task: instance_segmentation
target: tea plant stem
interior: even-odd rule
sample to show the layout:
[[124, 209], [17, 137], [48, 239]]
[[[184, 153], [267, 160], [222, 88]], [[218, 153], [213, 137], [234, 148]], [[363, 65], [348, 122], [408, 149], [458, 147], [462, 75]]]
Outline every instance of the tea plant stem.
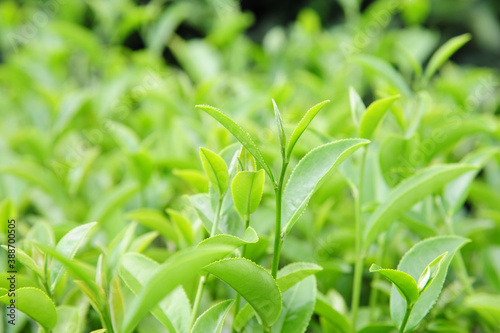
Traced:
[[[201, 276], [198, 286], [193, 307], [193, 309], [189, 326], [189, 330], [192, 328], [196, 319], [204, 289], [205, 284], [208, 277], [208, 274]], [[220, 213], [222, 205], [223, 200], [223, 196], [220, 194], [219, 198], [214, 219], [210, 236], [214, 236], [217, 230], [218, 225], [220, 218]]]
[[362, 196], [364, 180], [364, 173], [367, 149], [363, 148], [360, 166], [360, 175], [359, 179], [358, 190], [354, 191], [355, 209], [355, 262], [353, 282], [353, 289], [351, 305], [352, 325], [353, 333], [355, 330], [357, 317], [359, 306], [362, 282], [363, 262], [363, 258], [362, 239], [363, 235], [362, 222]]
[[283, 239], [281, 235], [281, 220], [282, 200], [283, 184], [287, 166], [289, 162], [285, 159], [283, 159], [280, 177], [278, 182], [275, 187], [276, 207], [275, 235], [274, 246], [273, 258], [272, 269], [272, 275], [276, 280], [279, 264], [279, 260], [282, 243]]
[[408, 320], [412, 310], [412, 306], [407, 306], [407, 307], [404, 318], [403, 319], [402, 323], [400, 327], [399, 333], [404, 333], [407, 325]]

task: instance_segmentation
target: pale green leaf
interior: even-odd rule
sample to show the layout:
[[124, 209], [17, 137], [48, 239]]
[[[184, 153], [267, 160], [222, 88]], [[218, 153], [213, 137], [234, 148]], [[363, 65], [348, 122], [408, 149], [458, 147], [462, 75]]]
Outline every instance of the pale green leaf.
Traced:
[[246, 132], [237, 124], [230, 118], [224, 114], [219, 110], [213, 107], [205, 105], [197, 105], [196, 107], [202, 110], [211, 116], [226, 128], [254, 157], [266, 172], [270, 178], [273, 183], [275, 182], [274, 177], [271, 170], [268, 165], [265, 161], [260, 151], [255, 144], [253, 140], [247, 132]]
[[126, 313], [122, 331], [126, 333], [132, 332], [142, 318], [168, 294], [176, 287], [187, 280], [194, 278], [199, 270], [204, 266], [222, 258], [234, 250], [232, 246], [205, 246], [201, 248], [189, 248], [178, 252], [172, 256], [155, 270], [151, 273], [151, 277], [142, 289], [135, 300], [131, 303]]
[[[182, 287], [178, 286], [164, 298], [158, 304], [151, 309], [151, 313], [171, 332], [187, 332], [188, 328], [188, 324], [191, 316], [191, 311], [189, 301]], [[130, 290], [135, 294], [139, 294], [150, 278], [152, 273], [158, 268], [159, 264], [147, 257], [139, 254], [127, 253], [122, 260], [122, 264], [119, 271], [120, 276]]]
[[257, 234], [252, 227], [248, 227], [241, 238], [234, 236], [226, 234], [219, 234], [208, 238], [200, 242], [197, 246], [198, 248], [206, 246], [225, 245], [234, 246], [232, 247], [237, 248], [246, 244], [252, 244], [257, 243], [259, 239]]
[[[98, 223], [96, 222], [93, 222], [81, 225], [71, 230], [60, 239], [56, 246], [56, 251], [60, 254], [71, 260], [73, 259], [89, 231]], [[50, 281], [52, 281], [51, 288], [53, 290], [65, 272], [61, 263], [57, 261], [53, 261], [51, 264], [50, 273]]]
[[282, 306], [281, 293], [275, 281], [267, 270], [247, 259], [243, 258], [233, 258], [219, 261], [206, 266], [204, 270], [216, 276], [228, 284], [244, 298], [252, 307], [261, 320], [268, 326], [273, 324], [278, 319]]
[[335, 168], [362, 146], [369, 143], [369, 140], [359, 139], [346, 139], [329, 143], [318, 147], [311, 151], [303, 158], [298, 163], [290, 177], [283, 193], [281, 226], [283, 226], [282, 232], [289, 233], [291, 229], [303, 212], [306, 207], [309, 200], [317, 188], [322, 184]]
[[314, 312], [320, 316], [328, 320], [328, 322], [332, 325], [341, 333], [347, 333], [351, 332], [351, 325], [349, 320], [342, 314], [333, 308], [331, 304], [329, 304], [328, 299], [324, 296], [322, 294], [318, 294], [317, 297]]
[[145, 208], [140, 208], [135, 210], [131, 211], [126, 214], [126, 218], [132, 220], [136, 221], [148, 228], [154, 230], [158, 231], [166, 240], [170, 240], [179, 245], [179, 238], [182, 237], [180, 230], [172, 225], [165, 215], [158, 211], [153, 209]]
[[54, 304], [50, 298], [41, 290], [37, 288], [27, 287], [14, 290], [15, 295], [10, 295], [13, 293], [5, 289], [0, 289], [0, 302], [10, 306], [11, 299], [15, 299], [15, 308], [24, 313], [45, 328], [45, 329], [50, 330], [57, 324], [57, 312]]
[[80, 313], [80, 309], [75, 306], [70, 306], [65, 305], [57, 307], [57, 318], [58, 316], [57, 324], [52, 331], [54, 333], [65, 333], [72, 332], [79, 333], [81, 332], [80, 327], [81, 322]]
[[[16, 260], [23, 264], [24, 266], [32, 271], [40, 277], [43, 278], [44, 275], [41, 267], [39, 267], [33, 259], [27, 254], [22, 250], [18, 248], [15, 248]], [[9, 246], [5, 245], [0, 246], [5, 249], [8, 253], [8, 247]]]
[[305, 332], [307, 328], [315, 307], [317, 289], [315, 276], [309, 276], [298, 283], [282, 294], [283, 302], [283, 308], [277, 321], [271, 328], [271, 332], [282, 333], [301, 333]]
[[171, 171], [175, 175], [181, 178], [185, 181], [189, 183], [197, 192], [201, 192], [203, 193], [208, 191], [209, 183], [206, 175], [202, 172], [198, 170], [190, 169], [175, 169]]
[[[419, 278], [429, 264], [433, 262], [436, 258], [446, 252], [449, 252], [442, 262], [436, 276], [429, 284], [425, 292], [421, 293], [411, 312], [406, 329], [410, 330], [416, 326], [425, 316], [435, 303], [441, 292], [447, 273], [448, 267], [456, 251], [469, 241], [464, 238], [456, 236], [441, 236], [424, 240], [418, 243], [404, 255], [398, 267], [398, 270], [407, 273], [415, 279]], [[405, 301], [394, 287], [391, 294], [391, 316], [396, 326], [400, 326], [405, 314], [406, 306]]]
[[478, 313], [484, 321], [489, 323], [491, 327], [496, 328], [500, 327], [500, 295], [496, 294], [489, 294], [482, 292], [467, 296], [464, 301], [465, 308], [471, 309]]
[[[298, 283], [309, 276], [322, 270], [322, 267], [312, 263], [292, 263], [282, 268], [278, 273], [277, 279], [276, 281], [281, 292], [284, 293]], [[240, 331], [255, 314], [255, 313], [247, 303], [239, 312], [235, 319], [234, 326], [236, 330]]]
[[211, 307], [198, 317], [190, 333], [204, 333], [208, 332], [213, 333], [220, 333], [223, 327], [224, 321], [234, 301], [232, 300], [226, 300], [215, 305]]
[[356, 126], [359, 126], [360, 122], [361, 119], [366, 109], [366, 107], [362, 99], [354, 87], [350, 86], [349, 89], [350, 108], [352, 119]]
[[378, 273], [384, 276], [391, 281], [400, 293], [401, 295], [405, 297], [406, 303], [408, 307], [414, 304], [418, 300], [419, 294], [419, 289], [416, 282], [414, 278], [404, 272], [391, 269], [385, 269], [373, 263], [369, 270], [369, 271]]
[[426, 291], [438, 273], [442, 263], [448, 252], [445, 252], [432, 261], [424, 270], [420, 276], [417, 283], [419, 293], [421, 294]]
[[109, 304], [111, 319], [113, 326], [114, 330], [120, 331], [121, 325], [123, 321], [123, 317], [125, 312], [125, 300], [122, 291], [120, 281], [118, 276], [114, 276], [110, 283], [109, 290]]
[[439, 48], [432, 56], [425, 70], [424, 76], [424, 80], [428, 81], [441, 66], [459, 49], [471, 39], [471, 34], [467, 33], [452, 38]]
[[321, 271], [323, 268], [316, 264], [312, 263], [296, 262], [288, 265], [282, 268], [278, 273], [277, 278], [277, 282], [281, 292], [285, 292], [299, 282], [311, 275]]
[[222, 196], [226, 193], [229, 183], [229, 177], [228, 168], [224, 160], [217, 154], [205, 148], [200, 148], [200, 157], [205, 171], [211, 184], [216, 191]]
[[467, 197], [470, 186], [480, 170], [495, 154], [500, 151], [496, 148], [486, 148], [472, 153], [466, 156], [461, 162], [467, 164], [476, 166], [479, 168], [468, 172], [455, 179], [447, 184], [444, 189], [443, 194], [444, 203], [445, 203], [448, 215], [451, 216], [455, 215], [463, 205]]
[[281, 154], [283, 159], [287, 158], [286, 157], [286, 151], [285, 153], [287, 143], [286, 138], [286, 136], [282, 119], [279, 109], [274, 100], [273, 98], [272, 101], [275, 115], [276, 127], [277, 127], [280, 146]]
[[390, 64], [386, 61], [371, 55], [358, 55], [354, 57], [353, 61], [374, 72], [388, 81], [395, 87], [398, 88], [401, 93], [406, 96], [411, 96], [412, 93], [410, 88], [405, 80], [401, 74]]
[[61, 262], [67, 271], [70, 276], [75, 280], [81, 280], [87, 286], [88, 290], [92, 293], [92, 297], [97, 297], [100, 293], [100, 289], [94, 281], [95, 272], [95, 268], [89, 265], [79, 261], [75, 259], [70, 260], [63, 255], [58, 252], [53, 248], [49, 246], [42, 244], [38, 243], [34, 245], [41, 250], [47, 255], [49, 255]]
[[191, 222], [183, 215], [179, 212], [175, 210], [171, 209], [166, 209], [167, 214], [168, 214], [173, 225], [176, 225], [178, 229], [181, 233], [183, 238], [187, 245], [192, 245], [194, 240], [193, 228]]
[[422, 170], [398, 184], [395, 188], [391, 190], [382, 203], [371, 216], [367, 223], [364, 234], [364, 245], [367, 249], [376, 237], [382, 233], [392, 222], [422, 199], [443, 187], [446, 183], [467, 172], [475, 169], [475, 167], [461, 164], [443, 165], [431, 166]]
[[155, 231], [151, 231], [151, 232], [146, 233], [136, 238], [131, 244], [129, 250], [132, 252], [142, 253], [159, 235], [159, 232]]
[[237, 173], [232, 182], [231, 187], [231, 192], [236, 210], [243, 216], [247, 216], [256, 211], [261, 200], [264, 187], [265, 178], [265, 174], [263, 169], [256, 172], [252, 171], [242, 171]]
[[372, 139], [374, 134], [380, 123], [383, 117], [389, 109], [395, 100], [399, 98], [399, 95], [395, 95], [387, 98], [377, 100], [370, 104], [364, 113], [362, 117], [360, 122], [359, 133], [360, 137], [368, 139]]
[[0, 235], [2, 234], [7, 236], [8, 225], [8, 221], [10, 221], [14, 216], [14, 210], [12, 202], [10, 198], [5, 198], [7, 199], [3, 200], [0, 206]]
[[90, 211], [86, 219], [88, 221], [97, 221], [100, 223], [104, 223], [109, 216], [113, 211], [121, 208], [132, 196], [138, 192], [140, 188], [137, 183], [133, 182], [134, 183], [124, 183], [114, 188], [111, 192], [106, 194], [103, 198], [97, 200]]
[[309, 125], [316, 115], [322, 108], [326, 104], [331, 100], [326, 100], [319, 103], [310, 108], [305, 114], [296, 127], [293, 132], [288, 143], [286, 154], [287, 159], [290, 159], [291, 154], [295, 145], [300, 137]]

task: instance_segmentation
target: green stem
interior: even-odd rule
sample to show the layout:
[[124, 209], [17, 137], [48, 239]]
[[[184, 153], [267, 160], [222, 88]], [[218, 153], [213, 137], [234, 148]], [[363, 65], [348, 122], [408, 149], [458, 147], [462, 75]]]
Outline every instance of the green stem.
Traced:
[[407, 325], [408, 320], [410, 316], [412, 310], [412, 306], [407, 306], [407, 307], [404, 318], [403, 319], [402, 323], [400, 327], [399, 333], [404, 333]]
[[[241, 299], [241, 295], [238, 293], [236, 294], [235, 305], [234, 317], [235, 319], [239, 311]], [[250, 217], [248, 214], [245, 219], [245, 230], [248, 229], [248, 228], [250, 224]], [[242, 249], [242, 253], [241, 257], [245, 257], [246, 253], [246, 244], [244, 244]], [[233, 327], [233, 332], [235, 332], [234, 328]]]
[[358, 311], [359, 307], [362, 283], [363, 263], [364, 255], [362, 245], [363, 230], [362, 225], [362, 196], [364, 180], [364, 173], [367, 149], [363, 147], [363, 152], [360, 167], [360, 175], [358, 189], [355, 193], [354, 197], [355, 203], [355, 261], [353, 283], [353, 290], [351, 304], [352, 326], [353, 333], [355, 331]]
[[276, 280], [279, 265], [279, 261], [281, 248], [283, 239], [281, 235], [281, 220], [282, 200], [283, 184], [287, 166], [289, 162], [283, 159], [281, 172], [279, 181], [276, 185], [275, 189], [276, 205], [276, 210], [275, 233], [274, 246], [272, 268], [272, 275]]
[[[192, 328], [196, 319], [204, 289], [208, 275], [208, 273], [200, 278], [196, 294], [192, 312], [189, 327], [189, 331]], [[220, 218], [220, 214], [223, 201], [223, 195], [221, 194], [219, 198], [214, 219], [210, 236], [214, 236], [216, 233], [218, 225]]]

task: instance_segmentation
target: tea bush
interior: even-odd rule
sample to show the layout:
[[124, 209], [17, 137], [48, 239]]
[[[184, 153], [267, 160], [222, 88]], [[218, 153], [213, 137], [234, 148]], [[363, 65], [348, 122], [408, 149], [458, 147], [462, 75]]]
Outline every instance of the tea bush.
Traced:
[[[0, 3], [0, 153], [0, 241], [2, 245], [0, 291], [3, 323], [0, 332], [101, 332], [116, 333], [193, 332], [500, 332], [500, 181], [499, 72], [487, 58], [498, 53], [500, 29], [493, 2], [408, 1], [380, 0], [370, 2], [342, 1], [331, 6], [342, 10], [342, 19], [330, 25], [325, 22], [329, 12], [318, 1], [300, 11], [293, 23], [269, 27], [231, 1], [26, 1], [5, 0]], [[458, 25], [462, 31], [449, 36], [448, 26]], [[471, 47], [479, 54], [467, 63]]]

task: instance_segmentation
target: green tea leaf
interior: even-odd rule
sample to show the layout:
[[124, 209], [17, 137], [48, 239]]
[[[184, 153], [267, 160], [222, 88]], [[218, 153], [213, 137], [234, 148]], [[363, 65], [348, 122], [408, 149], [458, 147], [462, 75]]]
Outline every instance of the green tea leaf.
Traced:
[[46, 245], [37, 243], [35, 246], [42, 250], [46, 254], [51, 256], [61, 262], [68, 272], [69, 275], [75, 280], [82, 280], [82, 281], [92, 293], [94, 297], [100, 293], [99, 288], [94, 281], [95, 272], [95, 268], [89, 265], [79, 261], [75, 259], [70, 260], [65, 256], [61, 254], [51, 247]]
[[178, 252], [172, 256], [155, 270], [151, 273], [151, 277], [135, 299], [130, 305], [126, 313], [122, 331], [126, 333], [132, 332], [141, 319], [168, 294], [176, 287], [187, 280], [196, 276], [197, 272], [204, 266], [222, 258], [234, 250], [232, 246], [205, 246], [202, 248], [189, 248]]
[[329, 303], [327, 298], [323, 294], [318, 294], [315, 305], [314, 312], [320, 316], [328, 320], [328, 322], [334, 326], [340, 333], [347, 333], [351, 332], [351, 326], [350, 322], [347, 318], [332, 307]]
[[349, 89], [350, 108], [351, 114], [353, 121], [356, 125], [357, 126], [359, 126], [361, 118], [366, 110], [366, 107], [362, 99], [354, 87], [350, 86]]
[[282, 158], [285, 159], [286, 157], [286, 151], [285, 153], [287, 143], [286, 140], [286, 136], [282, 119], [279, 109], [274, 100], [275, 99], [272, 99], [273, 107], [274, 108], [276, 125], [277, 126], [280, 145]]
[[283, 299], [283, 308], [277, 321], [271, 328], [271, 332], [292, 333], [301, 333], [305, 332], [307, 328], [315, 307], [316, 297], [316, 280], [315, 276], [309, 276], [292, 287], [282, 295]]
[[140, 188], [138, 184], [134, 182], [130, 183], [124, 183], [120, 185], [115, 188], [102, 199], [96, 201], [95, 205], [93, 205], [86, 219], [88, 221], [97, 221], [100, 223], [105, 223], [110, 214], [115, 210], [121, 208], [127, 200], [129, 200], [132, 196], [138, 192]]
[[425, 70], [424, 75], [424, 80], [428, 81], [441, 66], [459, 49], [471, 39], [471, 34], [467, 33], [452, 38], [439, 48], [432, 56]]
[[253, 308], [261, 320], [268, 326], [273, 324], [279, 317], [282, 305], [281, 293], [275, 281], [267, 270], [247, 259], [243, 258], [233, 258], [219, 261], [204, 267], [205, 271], [216, 276], [228, 284], [244, 298]]
[[[171, 293], [161, 300], [158, 304], [151, 309], [151, 313], [171, 332], [188, 332], [188, 325], [191, 315], [191, 310], [188, 298], [182, 287], [178, 285]], [[147, 257], [139, 254], [127, 253], [122, 260], [122, 264], [119, 271], [120, 276], [130, 290], [137, 295], [148, 282], [151, 276], [151, 272], [153, 272], [158, 268], [159, 264]]]
[[432, 166], [421, 170], [414, 175], [404, 180], [393, 189], [389, 193], [382, 203], [371, 216], [367, 223], [364, 234], [364, 245], [367, 249], [376, 237], [396, 219], [403, 213], [410, 209], [416, 203], [444, 186], [445, 184], [463, 174], [476, 168], [472, 166], [460, 164], [450, 164], [448, 165], [442, 165]]
[[193, 188], [199, 192], [204, 193], [208, 191], [209, 183], [206, 175], [202, 172], [198, 170], [186, 169], [175, 169], [171, 171], [175, 175], [181, 178], [185, 181], [189, 183]]
[[331, 100], [326, 100], [319, 103], [310, 108], [305, 114], [296, 127], [293, 132], [288, 143], [286, 154], [287, 159], [290, 159], [291, 154], [295, 145], [300, 137], [309, 125], [316, 115], [322, 108], [326, 104]]
[[192, 245], [194, 241], [194, 235], [192, 225], [190, 221], [184, 216], [180, 213], [172, 209], [166, 209], [166, 211], [170, 218], [173, 224], [177, 226], [177, 229], [181, 231], [182, 236], [185, 241], [187, 245]]
[[461, 162], [467, 164], [477, 166], [478, 169], [467, 172], [446, 185], [443, 192], [443, 196], [444, 202], [447, 208], [447, 214], [450, 216], [454, 216], [460, 209], [463, 205], [468, 195], [470, 185], [481, 169], [499, 150], [495, 148], [486, 148], [472, 153], [464, 158]]
[[166, 217], [160, 212], [152, 209], [146, 208], [140, 208], [135, 210], [131, 211], [126, 214], [126, 219], [134, 220], [145, 226], [150, 229], [158, 231], [166, 240], [170, 240], [179, 245], [179, 238], [183, 236], [180, 234], [180, 230], [174, 227]]
[[11, 199], [9, 198], [5, 198], [7, 199], [3, 200], [0, 206], [0, 235], [5, 235], [7, 236], [8, 225], [8, 221], [14, 218], [14, 211]]
[[226, 300], [215, 305], [211, 307], [198, 317], [190, 333], [204, 333], [208, 332], [219, 333], [221, 332], [223, 327], [224, 321], [229, 311], [233, 304], [234, 300]]
[[438, 273], [442, 263], [448, 252], [445, 252], [432, 261], [424, 270], [420, 276], [417, 283], [419, 293], [421, 294], [426, 291], [429, 286]]
[[[426, 288], [425, 292], [421, 293], [411, 312], [406, 329], [410, 330], [416, 326], [425, 316], [435, 303], [441, 292], [447, 273], [448, 267], [456, 251], [470, 240], [456, 236], [441, 236], [424, 240], [418, 243], [407, 252], [403, 257], [398, 267], [398, 270], [407, 273], [415, 279], [418, 279], [426, 269], [428, 265], [445, 252], [449, 252], [442, 261], [439, 269], [436, 275]], [[405, 301], [394, 287], [391, 294], [391, 316], [396, 326], [400, 326], [404, 316], [406, 308]]]
[[[34, 272], [36, 274], [41, 278], [45, 277], [44, 276], [43, 272], [41, 267], [37, 265], [35, 261], [27, 254], [22, 250], [18, 248], [15, 249], [16, 253], [16, 260], [17, 260], [21, 263], [27, 268]], [[1, 247], [5, 249], [8, 253], [8, 246], [6, 245], [1, 245]]]
[[263, 158], [261, 153], [248, 133], [246, 132], [237, 124], [230, 118], [224, 114], [219, 110], [213, 107], [205, 105], [197, 105], [196, 107], [204, 111], [211, 116], [226, 128], [254, 157], [266, 172], [274, 184], [275, 180], [271, 170], [268, 165]]
[[373, 263], [369, 270], [371, 272], [375, 272], [381, 274], [391, 281], [400, 293], [401, 295], [405, 297], [406, 303], [407, 306], [411, 306], [418, 300], [419, 294], [419, 288], [416, 283], [415, 279], [406, 273], [399, 271], [391, 269], [385, 269]]
[[281, 226], [284, 226], [282, 232], [288, 234], [293, 226], [301, 215], [306, 207], [309, 200], [317, 188], [322, 184], [335, 168], [362, 146], [369, 143], [369, 140], [359, 139], [346, 139], [329, 143], [318, 147], [311, 151], [299, 161], [288, 181], [283, 194]]
[[370, 70], [374, 72], [388, 81], [401, 92], [404, 96], [411, 96], [412, 94], [411, 90], [407, 83], [401, 74], [390, 64], [386, 61], [371, 55], [358, 55], [354, 57], [353, 61]]
[[113, 328], [119, 331], [122, 323], [125, 310], [125, 302], [121, 287], [119, 278], [115, 275], [110, 283], [109, 290], [109, 303], [111, 319], [113, 326]]
[[386, 182], [392, 187], [398, 184], [402, 179], [406, 178], [412, 174], [418, 165], [414, 164], [415, 160], [410, 158], [412, 158], [412, 154], [418, 147], [417, 137], [413, 137], [408, 139], [398, 135], [391, 135], [385, 139], [380, 148], [379, 157], [379, 161], [382, 174]]
[[57, 324], [52, 331], [54, 333], [81, 332], [80, 326], [82, 321], [80, 315], [79, 309], [75, 306], [70, 306], [64, 305], [57, 307], [57, 318], [58, 316]]
[[47, 330], [51, 330], [57, 323], [57, 312], [54, 304], [50, 298], [41, 290], [37, 288], [26, 287], [26, 288], [15, 289], [15, 292], [10, 292], [6, 289], [0, 289], [0, 302], [1, 302], [9, 306], [11, 305], [11, 300], [15, 298], [15, 308], [24, 313], [42, 326]]
[[[277, 279], [276, 281], [281, 292], [283, 293], [291, 288], [304, 279], [322, 270], [322, 267], [312, 263], [292, 263], [282, 268], [278, 273]], [[239, 331], [251, 320], [255, 313], [247, 303], [240, 311], [235, 319], [234, 326], [237, 331]]]
[[3, 173], [10, 174], [20, 178], [38, 187], [53, 197], [53, 198], [60, 203], [66, 203], [68, 196], [63, 186], [53, 173], [40, 165], [26, 161], [22, 163], [6, 164], [0, 166], [0, 174]]
[[200, 242], [197, 246], [198, 248], [210, 245], [210, 246], [221, 245], [229, 245], [237, 248], [246, 244], [252, 244], [257, 243], [259, 239], [257, 234], [252, 227], [248, 227], [247, 229], [241, 238], [235, 236], [224, 234], [219, 234], [208, 238]]
[[[63, 236], [59, 241], [56, 246], [56, 251], [60, 254], [71, 260], [73, 259], [89, 231], [98, 223], [96, 222], [92, 222], [77, 227], [73, 229]], [[61, 263], [57, 261], [53, 261], [51, 265], [50, 272], [50, 281], [52, 281], [51, 288], [53, 290], [65, 272]]]
[[229, 177], [228, 168], [225, 162], [219, 155], [215, 153], [210, 150], [204, 148], [200, 148], [200, 157], [202, 161], [203, 167], [208, 177], [211, 184], [216, 191], [222, 196], [226, 193], [229, 183]]
[[264, 187], [265, 178], [265, 174], [263, 169], [256, 172], [250, 171], [242, 171], [237, 173], [232, 182], [231, 187], [231, 192], [236, 210], [243, 216], [247, 216], [250, 215], [256, 211], [261, 200]]
[[276, 280], [281, 292], [285, 292], [286, 291], [307, 277], [324, 269], [320, 266], [313, 263], [308, 263], [301, 262], [289, 264], [278, 271], [277, 280]]
[[478, 313], [483, 320], [484, 321], [489, 323], [492, 328], [498, 328], [500, 324], [500, 295], [496, 294], [476, 293], [477, 294], [470, 295], [465, 298], [464, 305], [466, 308], [471, 309]]
[[399, 95], [395, 95], [387, 98], [377, 100], [370, 104], [363, 115], [360, 122], [359, 133], [360, 137], [365, 138], [371, 140], [383, 117], [395, 100], [399, 98]]
[[155, 231], [151, 231], [140, 236], [135, 239], [130, 246], [129, 251], [134, 252], [140, 253], [144, 251], [159, 235], [159, 232]]

